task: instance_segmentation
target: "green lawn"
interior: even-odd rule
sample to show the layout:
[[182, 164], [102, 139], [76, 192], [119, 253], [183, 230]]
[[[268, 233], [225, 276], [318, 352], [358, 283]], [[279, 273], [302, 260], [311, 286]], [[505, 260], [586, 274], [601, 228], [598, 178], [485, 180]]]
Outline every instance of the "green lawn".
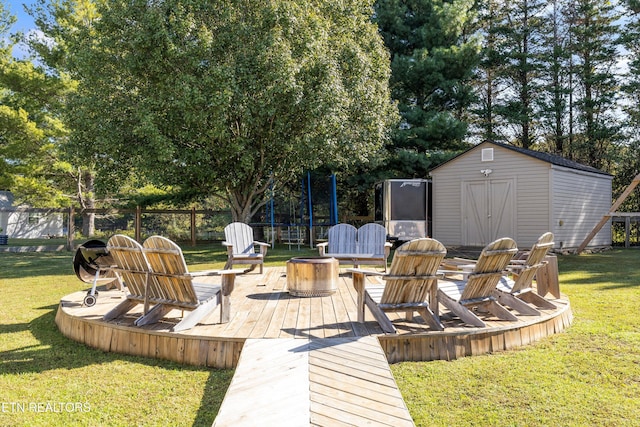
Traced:
[[[417, 426], [640, 426], [640, 250], [614, 250], [602, 254], [559, 257], [561, 288], [570, 298], [575, 320], [567, 331], [520, 350], [447, 362], [404, 363], [393, 365], [392, 369]], [[55, 327], [54, 316], [60, 297], [89, 286], [78, 281], [72, 270], [72, 253], [0, 253], [0, 425], [49, 426], [89, 425], [94, 426], [174, 426], [211, 425], [234, 371], [197, 368], [162, 361], [107, 353], [89, 348], [62, 337]], [[194, 247], [184, 246], [186, 260], [193, 270], [222, 267], [226, 257], [219, 243]], [[317, 253], [307, 249], [302, 252], [280, 249], [269, 252], [269, 265], [282, 264], [292, 256]]]

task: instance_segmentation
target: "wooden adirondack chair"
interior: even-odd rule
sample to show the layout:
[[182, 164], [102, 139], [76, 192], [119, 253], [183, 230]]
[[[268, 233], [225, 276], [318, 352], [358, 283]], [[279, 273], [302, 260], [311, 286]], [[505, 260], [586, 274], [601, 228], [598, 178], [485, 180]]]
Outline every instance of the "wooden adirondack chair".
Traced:
[[522, 314], [529, 315], [540, 315], [541, 313], [533, 307], [527, 304], [528, 303], [540, 308], [551, 309], [555, 309], [556, 306], [532, 290], [532, 282], [537, 271], [545, 264], [544, 259], [548, 252], [554, 245], [554, 236], [552, 232], [548, 232], [543, 234], [533, 246], [524, 260], [512, 260], [511, 265], [507, 267], [512, 273], [516, 281], [504, 277], [498, 284], [494, 293], [498, 300], [501, 304], [512, 308]]
[[[436, 240], [428, 238], [422, 238], [405, 243], [396, 250], [388, 274], [358, 269], [348, 269], [353, 275], [353, 283], [358, 295], [357, 307], [358, 311], [357, 317], [359, 322], [364, 322], [364, 306], [368, 307], [382, 328], [387, 333], [397, 333], [396, 328], [384, 312], [405, 312], [408, 320], [412, 320], [413, 312], [418, 312], [427, 323], [435, 330], [444, 330], [443, 326], [439, 319], [437, 305], [437, 287], [438, 277], [437, 270], [446, 253], [446, 247]], [[385, 285], [366, 284], [367, 275], [379, 275], [385, 281]]]
[[125, 235], [114, 235], [107, 241], [107, 248], [116, 265], [112, 269], [120, 278], [121, 282], [125, 285], [127, 292], [126, 299], [103, 316], [103, 320], [112, 320], [124, 314], [129, 311], [138, 304], [144, 304], [143, 315], [148, 312], [150, 302], [148, 296], [149, 295], [148, 288], [152, 291], [157, 289], [157, 284], [154, 279], [150, 277], [150, 268], [142, 246], [136, 241]]
[[[224, 269], [231, 269], [234, 264], [251, 265], [251, 267], [243, 272], [253, 271], [258, 264], [260, 267], [260, 273], [263, 274], [263, 263], [266, 256], [269, 243], [254, 241], [253, 230], [248, 224], [238, 222], [234, 222], [226, 226], [224, 230], [225, 236], [225, 241], [221, 243], [227, 248], [228, 260]], [[259, 248], [259, 252], [256, 252], [256, 248]]]
[[199, 274], [190, 274], [179, 246], [170, 240], [160, 236], [151, 236], [142, 244], [151, 269], [150, 275], [157, 281], [158, 292], [161, 296], [157, 304], [146, 314], [138, 320], [137, 325], [144, 325], [156, 322], [161, 319], [172, 309], [178, 309], [190, 311], [181, 321], [171, 329], [175, 332], [190, 329], [220, 304], [220, 323], [228, 323], [230, 316], [230, 306], [229, 297], [234, 288], [235, 272], [231, 271], [221, 271], [210, 273], [204, 272], [199, 275], [221, 275], [221, 284], [215, 285], [199, 283], [193, 279]]
[[[516, 243], [512, 238], [501, 238], [491, 243], [484, 248], [471, 272], [462, 280], [454, 280], [446, 278], [438, 283], [438, 301], [468, 324], [484, 328], [486, 324], [471, 310], [475, 308], [488, 311], [500, 319], [513, 321], [517, 320], [516, 316], [498, 303], [494, 293], [497, 285], [504, 274], [506, 268], [517, 251]], [[446, 274], [451, 273], [459, 275], [460, 271], [444, 272]]]

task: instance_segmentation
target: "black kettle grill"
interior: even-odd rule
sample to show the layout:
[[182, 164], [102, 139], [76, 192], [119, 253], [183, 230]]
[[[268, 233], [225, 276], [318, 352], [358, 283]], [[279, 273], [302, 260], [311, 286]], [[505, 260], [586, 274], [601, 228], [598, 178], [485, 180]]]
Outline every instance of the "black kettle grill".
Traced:
[[99, 240], [89, 240], [78, 247], [73, 259], [73, 265], [76, 275], [82, 282], [92, 284], [92, 288], [88, 292], [84, 299], [84, 305], [90, 307], [96, 304], [98, 293], [96, 289], [98, 282], [108, 284], [118, 279], [111, 271], [111, 268], [114, 264], [114, 260], [109, 253], [105, 243]]

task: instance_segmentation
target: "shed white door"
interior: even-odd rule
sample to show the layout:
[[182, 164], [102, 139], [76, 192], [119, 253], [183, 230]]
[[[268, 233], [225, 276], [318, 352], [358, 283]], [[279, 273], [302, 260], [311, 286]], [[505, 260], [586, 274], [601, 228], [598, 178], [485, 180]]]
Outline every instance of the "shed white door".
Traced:
[[515, 219], [514, 186], [513, 180], [484, 180], [480, 181], [463, 181], [462, 201], [463, 221], [462, 228], [463, 244], [470, 246], [484, 246], [500, 237], [510, 237], [515, 238]]

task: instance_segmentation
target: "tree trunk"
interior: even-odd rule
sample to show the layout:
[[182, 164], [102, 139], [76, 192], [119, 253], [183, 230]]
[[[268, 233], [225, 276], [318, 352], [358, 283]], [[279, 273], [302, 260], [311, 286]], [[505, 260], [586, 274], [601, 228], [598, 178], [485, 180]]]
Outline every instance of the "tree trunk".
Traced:
[[[84, 190], [82, 196], [82, 205], [84, 209], [95, 209], [94, 182], [94, 175], [89, 171], [82, 171], [82, 178]], [[83, 210], [82, 217], [82, 235], [85, 237], [92, 237], [95, 233], [95, 213], [88, 213]]]

